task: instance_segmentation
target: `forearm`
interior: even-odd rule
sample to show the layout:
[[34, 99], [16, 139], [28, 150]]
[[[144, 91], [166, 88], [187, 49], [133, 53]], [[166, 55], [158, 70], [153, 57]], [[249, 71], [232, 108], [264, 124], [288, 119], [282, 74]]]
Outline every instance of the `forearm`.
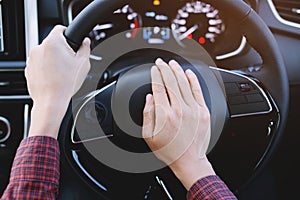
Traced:
[[58, 142], [54, 138], [38, 136], [39, 137], [30, 137], [22, 141], [19, 147], [14, 160], [9, 183], [1, 199], [55, 199], [58, 193], [59, 177], [59, 153]]
[[35, 101], [31, 112], [31, 121], [29, 133], [28, 137], [37, 136], [46, 136], [51, 137], [55, 139], [57, 139], [58, 134], [60, 126], [61, 123], [67, 109], [69, 102], [70, 101], [65, 99], [61, 101], [55, 101], [47, 103], [47, 102], [40, 103]]

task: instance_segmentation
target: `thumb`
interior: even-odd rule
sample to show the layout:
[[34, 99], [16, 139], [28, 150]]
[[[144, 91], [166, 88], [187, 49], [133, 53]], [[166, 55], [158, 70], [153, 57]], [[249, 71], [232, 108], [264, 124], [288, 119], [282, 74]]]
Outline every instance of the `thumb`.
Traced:
[[89, 38], [86, 37], [83, 41], [83, 42], [76, 55], [79, 57], [88, 57], [90, 54], [90, 50], [91, 52], [90, 46], [91, 42]]
[[149, 93], [146, 97], [146, 102], [143, 113], [143, 131], [142, 129], [143, 134], [143, 138], [146, 140], [147, 138], [151, 138], [154, 130], [154, 107], [153, 96], [150, 94]]

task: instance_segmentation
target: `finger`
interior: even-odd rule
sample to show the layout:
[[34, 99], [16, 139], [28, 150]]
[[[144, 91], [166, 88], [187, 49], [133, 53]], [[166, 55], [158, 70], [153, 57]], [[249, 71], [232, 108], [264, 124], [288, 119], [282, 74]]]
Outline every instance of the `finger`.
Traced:
[[193, 96], [189, 82], [182, 68], [176, 61], [172, 60], [169, 63], [169, 65], [171, 68], [177, 80], [180, 91], [182, 95], [182, 97], [186, 104], [191, 105], [195, 103], [195, 100]]
[[69, 45], [64, 35], [64, 31], [66, 30], [66, 27], [61, 25], [56, 25], [51, 31], [47, 37], [46, 37], [42, 43], [42, 45], [46, 45], [48, 49], [50, 48], [54, 48], [56, 49], [60, 47], [56, 43], [63, 44], [66, 49], [68, 50], [69, 54], [75, 56], [76, 54], [72, 48]]
[[155, 66], [154, 65], [151, 69], [152, 86], [152, 90], [153, 94], [154, 102], [156, 108], [159, 106], [166, 107], [170, 107], [169, 101], [167, 95], [163, 82], [161, 75], [157, 67]]
[[49, 35], [53, 35], [51, 34], [55, 35], [59, 35], [65, 31], [66, 29], [66, 27], [62, 25], [56, 25], [52, 30]]
[[64, 37], [63, 34], [66, 29], [66, 27], [61, 25], [56, 25], [51, 31], [47, 37], [46, 37], [42, 43], [50, 42], [50, 43], [52, 42], [54, 38], [62, 38]]
[[144, 139], [151, 138], [153, 134], [154, 129], [155, 115], [154, 105], [153, 96], [150, 94], [149, 93], [146, 97], [146, 101], [145, 106], [143, 112], [143, 126], [142, 130], [143, 136]]
[[86, 37], [83, 42], [81, 46], [78, 51], [76, 56], [81, 57], [89, 57], [90, 53], [90, 45], [91, 43], [90, 39]]
[[188, 69], [185, 73], [188, 79], [192, 93], [197, 103], [201, 106], [206, 106], [206, 104], [203, 95], [202, 90], [199, 83], [197, 76], [192, 71]]
[[159, 69], [160, 72], [166, 89], [167, 89], [167, 92], [170, 99], [170, 104], [175, 107], [177, 107], [180, 105], [180, 101], [182, 101], [182, 97], [178, 86], [176, 78], [167, 63], [166, 63], [161, 59], [160, 58], [156, 60], [156, 64]]

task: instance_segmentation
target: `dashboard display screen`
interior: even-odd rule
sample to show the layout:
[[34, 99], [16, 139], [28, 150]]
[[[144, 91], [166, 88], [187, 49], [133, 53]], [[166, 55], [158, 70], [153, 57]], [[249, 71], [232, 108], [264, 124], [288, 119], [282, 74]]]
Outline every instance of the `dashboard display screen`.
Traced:
[[4, 41], [3, 30], [2, 15], [2, 9], [1, 0], [0, 3], [0, 52], [3, 52], [4, 50]]

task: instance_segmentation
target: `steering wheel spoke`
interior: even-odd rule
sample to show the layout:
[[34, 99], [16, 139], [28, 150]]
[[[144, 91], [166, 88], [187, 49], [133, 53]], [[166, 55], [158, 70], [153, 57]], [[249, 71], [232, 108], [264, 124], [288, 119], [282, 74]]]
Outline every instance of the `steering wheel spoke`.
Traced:
[[[112, 93], [117, 81], [112, 81], [110, 83], [95, 91], [91, 92], [85, 96], [83, 101], [77, 107], [74, 111], [73, 115], [74, 119], [71, 130], [71, 141], [74, 145], [97, 141], [99, 140], [108, 139], [114, 136], [113, 131], [111, 128], [113, 121], [110, 109], [111, 109], [110, 100]], [[78, 134], [78, 132], [84, 132], [84, 134]]]
[[211, 69], [217, 72], [221, 75], [223, 82], [226, 95], [227, 102], [229, 109], [231, 119], [232, 118], [249, 116], [258, 115], [262, 115], [271, 113], [274, 109], [271, 102], [270, 98], [268, 97], [268, 93], [264, 90], [262, 85], [256, 80], [252, 77], [233, 71], [217, 68], [211, 67]]

